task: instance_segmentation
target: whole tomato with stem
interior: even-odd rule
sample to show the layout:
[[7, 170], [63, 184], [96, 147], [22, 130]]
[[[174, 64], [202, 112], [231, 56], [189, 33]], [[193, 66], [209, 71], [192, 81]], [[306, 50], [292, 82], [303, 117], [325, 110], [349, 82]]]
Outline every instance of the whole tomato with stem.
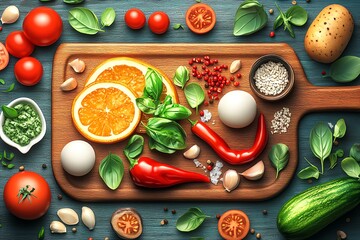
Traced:
[[42, 6], [35, 8], [28, 13], [25, 17], [23, 23], [23, 30], [26, 36], [31, 42], [37, 46], [48, 46], [56, 42], [60, 37], [62, 33], [63, 25], [62, 20], [60, 16], [56, 11], [51, 8]]
[[164, 12], [160, 11], [158, 11], [151, 14], [148, 20], [148, 24], [151, 31], [156, 34], [161, 34], [165, 33], [168, 29], [170, 24], [170, 20], [168, 15]]
[[39, 60], [35, 58], [31, 57], [25, 57], [23, 58], [22, 58], [15, 64], [14, 71], [15, 76], [18, 82], [26, 86], [31, 86], [35, 85], [41, 80], [43, 73], [43, 67]]
[[135, 30], [143, 28], [146, 22], [146, 17], [145, 15], [140, 9], [136, 8], [131, 8], [125, 13], [124, 18], [126, 25], [130, 28]]
[[23, 171], [17, 173], [10, 177], [10, 178], [4, 187], [3, 198], [5, 205], [10, 212], [17, 217], [26, 220], [33, 220], [39, 218], [44, 215], [47, 211], [50, 205], [51, 201], [51, 193], [49, 185], [43, 177], [37, 173], [29, 171]]
[[10, 33], [7, 37], [5, 42], [6, 48], [11, 55], [18, 58], [26, 57], [31, 55], [34, 49], [34, 45], [27, 39], [23, 31], [15, 31]]

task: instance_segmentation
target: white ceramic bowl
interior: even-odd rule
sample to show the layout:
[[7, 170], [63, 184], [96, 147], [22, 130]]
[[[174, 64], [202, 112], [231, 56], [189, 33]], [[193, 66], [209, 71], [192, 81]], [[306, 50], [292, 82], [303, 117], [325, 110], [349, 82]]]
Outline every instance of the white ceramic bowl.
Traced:
[[3, 127], [5, 119], [3, 112], [1, 112], [0, 117], [0, 136], [3, 141], [7, 144], [18, 149], [21, 153], [25, 154], [26, 153], [30, 150], [32, 146], [39, 142], [44, 136], [46, 132], [46, 122], [43, 114], [37, 103], [32, 100], [32, 99], [24, 97], [22, 97], [14, 100], [7, 105], [9, 107], [13, 107], [18, 104], [20, 103], [24, 103], [28, 104], [33, 107], [33, 109], [37, 112], [39, 116], [41, 121], [42, 127], [41, 133], [38, 136], [31, 140], [29, 144], [25, 146], [22, 146], [14, 142], [7, 136], [5, 134], [3, 130]]

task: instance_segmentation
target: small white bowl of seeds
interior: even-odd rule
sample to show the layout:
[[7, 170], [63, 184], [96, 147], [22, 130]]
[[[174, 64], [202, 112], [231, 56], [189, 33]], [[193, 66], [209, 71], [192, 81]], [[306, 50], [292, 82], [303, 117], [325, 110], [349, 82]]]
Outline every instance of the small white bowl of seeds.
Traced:
[[294, 72], [290, 64], [284, 59], [277, 55], [271, 54], [269, 55], [265, 55], [256, 60], [251, 69], [249, 76], [250, 86], [253, 92], [259, 97], [266, 100], [270, 101], [274, 101], [282, 99], [288, 95], [291, 91], [294, 85], [295, 78], [294, 76]]

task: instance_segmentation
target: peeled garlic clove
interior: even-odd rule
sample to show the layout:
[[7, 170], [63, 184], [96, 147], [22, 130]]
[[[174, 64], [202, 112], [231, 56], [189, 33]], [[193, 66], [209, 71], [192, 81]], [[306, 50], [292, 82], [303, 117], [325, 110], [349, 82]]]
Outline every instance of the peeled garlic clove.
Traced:
[[193, 145], [193, 146], [189, 148], [186, 152], [183, 153], [184, 157], [190, 159], [194, 159], [198, 157], [200, 153], [200, 147], [197, 145]]
[[63, 209], [59, 209], [57, 212], [58, 217], [60, 218], [62, 222], [68, 225], [76, 225], [79, 221], [79, 219], [78, 215], [73, 209], [69, 208], [61, 208]]
[[84, 61], [83, 61], [78, 58], [74, 60], [69, 63], [69, 64], [73, 69], [76, 73], [80, 73], [84, 72], [85, 68], [85, 64]]
[[239, 174], [249, 180], [259, 180], [264, 174], [265, 167], [263, 161], [260, 161], [253, 166], [241, 173]]
[[82, 213], [81, 217], [84, 224], [86, 226], [90, 229], [88, 230], [93, 230], [95, 226], [95, 215], [93, 211], [88, 207], [84, 206], [83, 208], [82, 206]]
[[241, 67], [241, 60], [234, 60], [231, 64], [229, 70], [231, 74], [232, 72], [232, 74], [238, 71]]
[[69, 91], [74, 90], [77, 86], [78, 84], [75, 78], [72, 77], [66, 80], [61, 84], [60, 89], [63, 91]]
[[62, 222], [58, 221], [52, 221], [50, 225], [50, 229], [51, 233], [66, 233], [66, 227]]
[[19, 17], [19, 10], [16, 6], [12, 5], [6, 8], [3, 13], [1, 19], [2, 24], [9, 24], [13, 23], [17, 21]]
[[230, 169], [226, 171], [223, 176], [223, 185], [225, 189], [227, 192], [231, 192], [233, 190], [237, 188], [240, 182], [240, 178], [239, 174], [234, 170]]

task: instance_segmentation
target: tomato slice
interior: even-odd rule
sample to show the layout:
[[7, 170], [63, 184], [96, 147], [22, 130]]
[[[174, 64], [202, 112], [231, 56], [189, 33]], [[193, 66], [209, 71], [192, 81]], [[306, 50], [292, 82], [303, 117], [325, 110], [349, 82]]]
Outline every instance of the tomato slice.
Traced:
[[237, 210], [230, 210], [222, 214], [222, 215], [218, 222], [218, 231], [221, 236], [225, 239], [228, 240], [240, 240], [244, 238], [245, 238], [249, 231], [250, 226], [250, 222], [248, 217], [243, 211]]
[[9, 55], [7, 50], [5, 46], [0, 42], [0, 71], [4, 69], [8, 65], [9, 61]]
[[216, 15], [214, 11], [209, 5], [202, 3], [196, 3], [189, 8], [186, 13], [186, 23], [190, 30], [198, 34], [203, 34], [208, 32], [214, 28], [216, 21]]
[[140, 215], [135, 209], [131, 208], [121, 208], [114, 212], [111, 219], [111, 224], [113, 229], [121, 239], [137, 239], [142, 233], [142, 219]]

